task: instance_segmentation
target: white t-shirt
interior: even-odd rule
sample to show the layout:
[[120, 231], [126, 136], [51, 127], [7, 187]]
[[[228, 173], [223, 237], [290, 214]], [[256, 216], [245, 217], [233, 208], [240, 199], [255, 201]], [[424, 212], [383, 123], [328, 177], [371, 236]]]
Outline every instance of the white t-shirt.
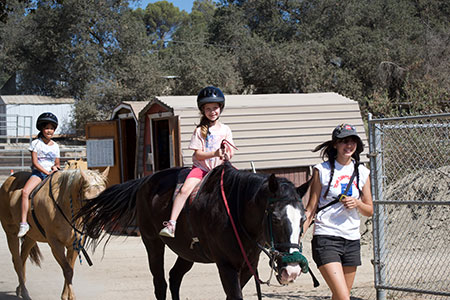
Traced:
[[[222, 140], [226, 139], [228, 141], [233, 144], [232, 133], [230, 128], [226, 125], [217, 121], [216, 126], [209, 128], [210, 134], [208, 135], [206, 141], [201, 135], [201, 127], [197, 127], [192, 135], [190, 144], [188, 149], [196, 150], [200, 150], [206, 152], [213, 152], [220, 148]], [[192, 157], [193, 165], [207, 172], [211, 170], [215, 167], [223, 163], [223, 161], [218, 157], [214, 157], [209, 159], [203, 160], [197, 160], [194, 153]]]
[[[314, 235], [329, 235], [342, 237], [349, 240], [356, 240], [360, 239], [360, 218], [357, 208], [349, 209], [345, 208], [340, 201], [318, 212], [315, 218], [314, 225]], [[354, 167], [354, 163], [346, 165], [342, 165], [335, 161], [335, 168], [329, 191], [325, 200], [323, 196], [327, 188], [330, 177], [331, 168], [330, 163], [327, 161], [314, 166], [319, 172], [319, 176], [322, 187], [318, 207], [319, 208], [334, 200], [335, 197], [344, 192], [347, 185], [353, 173]], [[362, 189], [366, 182], [370, 173], [369, 169], [362, 165], [359, 165], [359, 188]], [[353, 183], [347, 194], [355, 198], [360, 198], [360, 194], [356, 185], [357, 176], [354, 177]]]
[[37, 152], [37, 158], [38, 162], [43, 168], [49, 172], [51, 172], [51, 168], [55, 163], [56, 158], [60, 158], [60, 151], [59, 146], [54, 140], [51, 146], [50, 146], [42, 141], [43, 140], [39, 138], [32, 141], [28, 150], [31, 152]]

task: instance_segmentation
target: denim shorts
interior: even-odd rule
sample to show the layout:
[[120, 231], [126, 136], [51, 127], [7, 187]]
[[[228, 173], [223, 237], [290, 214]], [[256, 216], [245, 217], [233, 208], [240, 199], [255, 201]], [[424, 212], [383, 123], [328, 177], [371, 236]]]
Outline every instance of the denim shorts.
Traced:
[[41, 172], [36, 169], [33, 169], [32, 172], [31, 176], [36, 176], [40, 178], [42, 180], [44, 180], [48, 175], [45, 174]]
[[335, 236], [321, 235], [314, 235], [312, 241], [312, 255], [317, 267], [333, 262], [340, 262], [344, 266], [361, 266], [360, 240], [348, 240], [344, 238]]

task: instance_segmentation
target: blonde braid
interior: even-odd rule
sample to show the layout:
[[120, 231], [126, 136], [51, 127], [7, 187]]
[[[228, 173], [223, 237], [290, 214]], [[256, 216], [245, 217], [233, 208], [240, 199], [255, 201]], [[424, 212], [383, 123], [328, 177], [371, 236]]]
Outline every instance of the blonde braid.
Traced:
[[200, 127], [201, 135], [206, 141], [207, 136], [209, 132], [209, 126], [210, 122], [208, 118], [206, 116], [202, 115], [200, 123], [197, 127]]

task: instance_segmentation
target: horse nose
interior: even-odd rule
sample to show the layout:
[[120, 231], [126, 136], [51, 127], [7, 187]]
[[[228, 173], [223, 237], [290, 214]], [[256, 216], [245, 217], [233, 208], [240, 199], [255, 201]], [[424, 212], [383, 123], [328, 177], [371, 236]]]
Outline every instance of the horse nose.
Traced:
[[298, 263], [294, 264], [293, 262], [282, 269], [281, 278], [281, 284], [288, 284], [294, 282], [301, 272], [301, 269]]

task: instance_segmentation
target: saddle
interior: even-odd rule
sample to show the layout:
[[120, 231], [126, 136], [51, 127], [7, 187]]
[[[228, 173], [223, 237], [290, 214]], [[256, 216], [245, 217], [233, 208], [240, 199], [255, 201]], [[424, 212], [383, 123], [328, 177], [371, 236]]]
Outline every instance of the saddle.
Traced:
[[49, 179], [49, 178], [53, 176], [50, 175], [48, 176], [37, 185], [30, 194], [29, 197], [30, 200], [34, 200], [33, 199], [35, 195], [43, 186]]
[[36, 215], [34, 206], [34, 202], [33, 200], [36, 193], [43, 187], [46, 182], [52, 178], [53, 174], [52, 174], [48, 176], [37, 185], [30, 194], [29, 199], [31, 200], [30, 207], [31, 212], [33, 220], [39, 230], [44, 237], [46, 237], [45, 231], [42, 226], [39, 222]]

